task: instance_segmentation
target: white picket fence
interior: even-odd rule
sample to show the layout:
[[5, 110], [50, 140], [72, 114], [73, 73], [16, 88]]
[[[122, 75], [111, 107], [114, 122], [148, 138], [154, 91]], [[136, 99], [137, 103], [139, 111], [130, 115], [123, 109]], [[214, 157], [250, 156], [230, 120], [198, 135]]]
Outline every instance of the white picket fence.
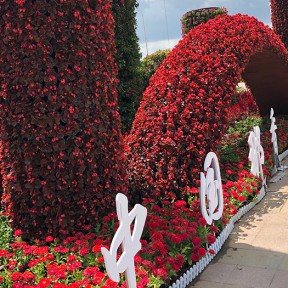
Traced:
[[[262, 200], [266, 193], [264, 185], [261, 189], [256, 201], [252, 202], [241, 208], [239, 210], [230, 220], [229, 222], [217, 238], [215, 243], [211, 244], [208, 249], [212, 249], [215, 251], [215, 255], [208, 254], [195, 264], [168, 288], [184, 288], [188, 286], [207, 266], [212, 260], [222, 247], [234, 228], [234, 224], [244, 215], [254, 207], [258, 203]], [[280, 161], [281, 161], [288, 156], [288, 149], [278, 156]]]
[[229, 222], [217, 238], [214, 244], [210, 245], [208, 249], [212, 249], [215, 251], [215, 255], [208, 254], [202, 258], [168, 288], [184, 288], [188, 286], [207, 266], [221, 249], [227, 239], [233, 230], [234, 228], [234, 224], [245, 214], [250, 210], [258, 203], [262, 200], [266, 193], [264, 185], [261, 189], [256, 201], [250, 203], [245, 206], [241, 207], [237, 213], [231, 218]]

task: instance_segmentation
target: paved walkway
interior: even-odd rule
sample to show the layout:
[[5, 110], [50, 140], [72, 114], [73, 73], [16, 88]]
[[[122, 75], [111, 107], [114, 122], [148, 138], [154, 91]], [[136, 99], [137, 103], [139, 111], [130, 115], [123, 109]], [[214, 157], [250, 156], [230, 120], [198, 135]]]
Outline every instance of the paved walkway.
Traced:
[[[276, 183], [269, 183], [266, 196], [261, 202], [240, 219], [239, 223], [235, 224], [235, 228], [225, 243], [222, 249], [202, 273], [187, 287], [192, 288], [288, 288], [288, 170], [285, 177]], [[284, 164], [288, 164], [287, 158]]]

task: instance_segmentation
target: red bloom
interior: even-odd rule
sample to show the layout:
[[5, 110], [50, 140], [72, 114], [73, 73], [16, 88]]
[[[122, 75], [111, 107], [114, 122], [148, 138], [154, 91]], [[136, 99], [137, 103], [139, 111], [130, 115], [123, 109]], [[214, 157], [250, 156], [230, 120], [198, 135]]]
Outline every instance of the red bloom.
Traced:
[[208, 244], [213, 244], [216, 240], [216, 238], [213, 234], [209, 233], [208, 235], [207, 233], [206, 240]]
[[168, 269], [167, 267], [163, 267], [161, 268], [157, 268], [153, 269], [153, 271], [152, 272], [155, 277], [159, 276], [161, 279], [166, 280], [167, 280], [168, 275], [169, 271], [168, 273]]
[[21, 236], [22, 235], [22, 231], [19, 229], [18, 229], [14, 231], [14, 235], [17, 236]]
[[95, 273], [94, 276], [93, 280], [93, 284], [97, 285], [101, 284], [104, 278], [105, 278], [105, 274], [102, 272], [99, 271]]
[[184, 259], [183, 255], [179, 254], [178, 253], [175, 257], [175, 259], [174, 259], [176, 264], [180, 267], [184, 264]]
[[199, 247], [198, 253], [199, 257], [205, 256], [206, 254], [206, 249], [201, 247], [200, 249]]
[[206, 226], [207, 225], [207, 221], [202, 217], [201, 216], [198, 220], [198, 223], [202, 226]]
[[186, 201], [182, 200], [177, 200], [174, 204], [175, 207], [178, 208], [185, 207], [187, 205]]
[[4, 249], [1, 250], [0, 248], [0, 257], [5, 257], [8, 253], [8, 251]]
[[246, 197], [242, 195], [238, 197], [238, 201], [243, 202], [246, 200]]
[[202, 242], [202, 239], [200, 237], [196, 236], [192, 238], [192, 242], [195, 246], [199, 246]]
[[23, 276], [23, 281], [27, 283], [32, 282], [35, 280], [35, 276], [32, 272], [28, 271], [25, 271], [22, 276]]
[[192, 254], [191, 259], [194, 263], [195, 262], [199, 261], [199, 255], [197, 254]]
[[46, 238], [46, 242], [48, 242], [48, 243], [53, 241], [55, 239], [51, 236], [47, 236]]
[[12, 282], [14, 282], [19, 281], [23, 279], [23, 277], [22, 273], [18, 272], [12, 272], [10, 275]]

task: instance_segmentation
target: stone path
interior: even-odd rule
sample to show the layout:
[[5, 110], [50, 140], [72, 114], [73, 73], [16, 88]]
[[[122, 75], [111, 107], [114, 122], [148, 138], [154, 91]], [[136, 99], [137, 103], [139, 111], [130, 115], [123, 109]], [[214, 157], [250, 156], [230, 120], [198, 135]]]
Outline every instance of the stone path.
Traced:
[[[239, 220], [232, 233], [219, 253], [207, 267], [188, 287], [193, 288], [288, 288], [288, 184], [288, 170], [286, 176], [276, 183], [271, 183], [268, 185], [267, 194], [263, 200]], [[285, 165], [288, 163], [286, 158]]]

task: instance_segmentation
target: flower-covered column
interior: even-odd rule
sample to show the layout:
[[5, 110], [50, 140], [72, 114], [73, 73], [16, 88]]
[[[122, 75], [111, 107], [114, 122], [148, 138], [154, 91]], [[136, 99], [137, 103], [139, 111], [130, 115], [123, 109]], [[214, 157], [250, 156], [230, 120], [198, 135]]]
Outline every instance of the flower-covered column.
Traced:
[[14, 1], [0, 1], [0, 33], [1, 37], [0, 64], [1, 83], [0, 106], [1, 171], [3, 176], [4, 193], [2, 200], [6, 211], [13, 220], [12, 224], [15, 228], [23, 230], [23, 238], [32, 236], [42, 238], [46, 235], [62, 236], [89, 229], [101, 215], [109, 209], [113, 209], [115, 196], [118, 192], [126, 192], [126, 176], [122, 137], [120, 133], [120, 119], [117, 109], [117, 69], [113, 57], [115, 53], [114, 32], [114, 22], [111, 12], [110, 0], [80, 1], [53, 0], [49, 1]]
[[274, 31], [279, 35], [286, 48], [288, 48], [288, 4], [286, 0], [272, 0], [270, 1], [271, 9], [271, 18]]

